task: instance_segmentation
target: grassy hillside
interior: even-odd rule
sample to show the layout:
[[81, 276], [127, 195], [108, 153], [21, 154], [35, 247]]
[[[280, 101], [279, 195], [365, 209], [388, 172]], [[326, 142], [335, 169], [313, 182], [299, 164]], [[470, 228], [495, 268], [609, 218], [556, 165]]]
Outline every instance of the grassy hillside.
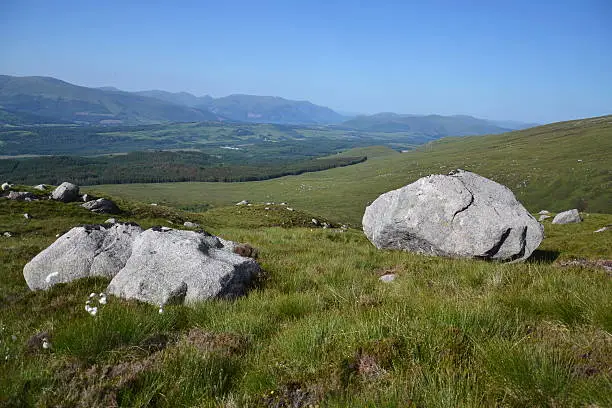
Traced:
[[499, 135], [445, 139], [425, 145], [416, 151], [402, 154], [392, 152], [357, 165], [315, 173], [260, 182], [223, 184], [215, 183], [195, 183], [140, 185], [102, 185], [95, 189], [148, 202], [158, 202], [188, 209], [203, 201], [214, 206], [223, 206], [245, 199], [261, 202], [272, 201], [287, 201], [294, 207], [312, 211], [330, 218], [359, 225], [366, 205], [382, 193], [405, 185], [429, 174], [444, 174], [458, 167], [472, 171], [508, 186], [525, 206], [534, 212], [543, 209], [558, 211], [576, 207], [589, 212], [612, 213], [612, 169], [609, 156], [612, 151], [612, 116], [601, 117], [553, 124]]
[[[117, 218], [139, 222], [143, 226], [159, 225], [176, 226], [187, 220], [198, 222], [213, 233], [258, 247], [267, 278], [247, 296], [233, 301], [206, 301], [194, 307], [169, 306], [159, 315], [157, 307], [111, 297], [94, 318], [83, 309], [90, 292], [102, 292], [109, 281], [91, 278], [58, 286], [47, 292], [29, 292], [21, 273], [25, 263], [62, 233], [80, 223], [101, 222], [107, 217], [93, 214], [73, 203], [0, 201], [0, 232], [10, 231], [13, 236], [0, 238], [0, 406], [91, 406], [172, 407], [183, 406], [222, 407], [371, 407], [375, 406], [436, 407], [611, 406], [612, 328], [612, 281], [608, 272], [591, 264], [563, 266], [565, 260], [576, 258], [612, 258], [612, 232], [593, 234], [593, 230], [612, 222], [612, 215], [589, 215], [583, 224], [564, 226], [545, 225], [547, 237], [532, 262], [511, 265], [476, 261], [458, 261], [375, 249], [358, 230], [321, 229], [309, 226], [312, 215], [275, 206], [271, 211], [258, 206], [221, 208], [198, 214], [118, 200], [125, 212]], [[32, 338], [45, 331], [52, 347], [42, 350]], [[397, 274], [394, 282], [382, 283], [378, 276], [387, 273]], [[27, 211], [34, 218], [27, 220], [21, 215]]]

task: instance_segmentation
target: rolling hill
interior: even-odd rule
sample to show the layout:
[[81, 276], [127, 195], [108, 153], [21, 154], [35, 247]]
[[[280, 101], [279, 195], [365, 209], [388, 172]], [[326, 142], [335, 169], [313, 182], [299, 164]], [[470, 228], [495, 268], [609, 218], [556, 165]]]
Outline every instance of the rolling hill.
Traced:
[[245, 199], [255, 202], [287, 201], [294, 207], [314, 212], [334, 220], [359, 224], [365, 207], [381, 193], [400, 187], [429, 174], [443, 174], [457, 168], [469, 170], [508, 186], [528, 209], [558, 211], [577, 207], [590, 212], [612, 213], [612, 172], [609, 155], [612, 150], [612, 116], [600, 117], [552, 124], [498, 135], [441, 139], [423, 146], [413, 152], [399, 153], [390, 149], [375, 149], [376, 157], [370, 156], [364, 149], [346, 154], [369, 156], [366, 162], [348, 167], [260, 182], [240, 183], [181, 183], [146, 185], [111, 185], [95, 186], [97, 190], [148, 202], [159, 202], [178, 207], [190, 208], [203, 200], [214, 206], [223, 206]]
[[[54, 78], [46, 77], [19, 77], [0, 75], [0, 108], [14, 115], [34, 115], [42, 118], [43, 123], [59, 121], [88, 124], [125, 124], [129, 125], [168, 122], [188, 122], [218, 120], [219, 116], [205, 110], [174, 104], [157, 99], [125, 92], [77, 86]], [[14, 124], [12, 118], [8, 117], [6, 123]]]

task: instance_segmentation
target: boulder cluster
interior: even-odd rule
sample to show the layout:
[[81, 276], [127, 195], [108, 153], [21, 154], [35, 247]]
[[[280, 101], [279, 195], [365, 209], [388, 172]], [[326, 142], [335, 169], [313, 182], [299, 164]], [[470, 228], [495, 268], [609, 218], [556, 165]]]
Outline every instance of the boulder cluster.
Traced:
[[133, 222], [95, 225], [84, 225], [73, 228], [36, 256], [24, 268], [24, 277], [31, 290], [47, 289], [58, 283], [69, 282], [80, 278], [98, 276], [112, 279], [105, 293], [128, 299], [135, 299], [161, 306], [171, 303], [190, 303], [204, 299], [234, 297], [245, 293], [251, 282], [261, 271], [255, 260], [241, 255], [244, 246], [225, 240], [202, 231], [188, 231], [171, 229], [166, 227], [155, 227], [145, 230]]
[[[63, 182], [51, 192], [48, 197], [42, 196], [26, 191], [13, 191], [14, 185], [6, 182], [2, 184], [2, 191], [9, 191], [6, 197], [11, 200], [26, 201], [33, 201], [46, 198], [65, 203], [77, 202], [80, 201], [84, 202], [81, 206], [95, 213], [104, 214], [117, 214], [121, 211], [114, 202], [105, 198], [96, 198], [88, 194], [80, 194], [80, 187], [70, 182]], [[45, 192], [49, 187], [44, 184], [40, 184], [33, 187], [33, 189]]]

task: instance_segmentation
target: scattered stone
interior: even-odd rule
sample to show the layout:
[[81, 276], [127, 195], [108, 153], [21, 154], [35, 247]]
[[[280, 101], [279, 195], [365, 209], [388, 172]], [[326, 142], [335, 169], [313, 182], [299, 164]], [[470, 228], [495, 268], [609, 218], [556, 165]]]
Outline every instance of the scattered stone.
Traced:
[[138, 236], [134, 241], [131, 255], [125, 265], [109, 284], [107, 292], [126, 299], [136, 299], [159, 306], [171, 303], [191, 303], [210, 298], [231, 298], [244, 294], [252, 279], [262, 271], [253, 259], [242, 257], [225, 248], [218, 238], [207, 234], [190, 231], [170, 230], [151, 228]]
[[285, 206], [288, 204], [286, 202], [282, 202], [278, 205]]
[[546, 210], [542, 210], [537, 214], [540, 215], [549, 215], [550, 213], [550, 212]]
[[50, 342], [51, 336], [47, 331], [43, 331], [36, 334], [32, 336], [27, 340], [26, 345], [27, 350], [30, 354], [41, 350], [42, 349], [48, 349], [52, 347]]
[[40, 184], [33, 187], [33, 188], [40, 191], [46, 191], [46, 190], [48, 186], [45, 184]]
[[51, 198], [55, 200], [65, 202], [65, 203], [77, 201], [79, 198], [79, 187], [76, 185], [68, 182], [64, 182], [61, 184], [56, 189], [55, 188], [51, 194]]
[[6, 237], [12, 237], [12, 234], [9, 232], [7, 231], [3, 233], [3, 236]]
[[397, 275], [395, 274], [385, 274], [381, 276], [380, 275], [379, 279], [381, 282], [388, 283], [394, 281]]
[[255, 259], [259, 256], [258, 255], [259, 252], [257, 248], [255, 248], [248, 244], [237, 244], [233, 245], [233, 252], [241, 256]]
[[332, 227], [331, 224], [330, 224], [326, 222], [325, 221], [322, 225], [323, 229], [328, 229]]
[[83, 194], [81, 197], [81, 201], [86, 202], [93, 201], [94, 199], [94, 197], [88, 194]]
[[320, 225], [319, 224], [319, 221], [317, 219], [313, 218], [311, 221], [313, 225], [314, 224], [316, 226]]
[[1, 185], [2, 192], [3, 191], [5, 191], [11, 188], [12, 186], [13, 185], [7, 182], [6, 182]]
[[27, 199], [36, 199], [37, 197], [33, 194], [29, 192], [24, 192], [12, 191], [7, 195], [8, 199], [13, 200], [20, 201], [24, 201]]
[[604, 227], [600, 228], [594, 231], [596, 233], [604, 232], [610, 229], [609, 225]]
[[561, 224], [578, 223], [583, 222], [577, 209], [573, 209], [571, 210], [565, 211], [557, 214], [554, 218], [552, 222], [554, 224]]
[[612, 260], [608, 259], [597, 260], [577, 259], [567, 261], [559, 262], [559, 266], [564, 267], [570, 267], [574, 266], [583, 267], [600, 268], [604, 269], [608, 273], [612, 272]]
[[120, 211], [116, 204], [110, 200], [104, 198], [100, 198], [100, 199], [89, 201], [81, 205], [85, 208], [92, 212], [100, 214], [116, 214], [120, 212]]
[[117, 222], [115, 218], [110, 218], [105, 221], [106, 224], [116, 224]]
[[266, 210], [270, 210], [270, 208], [268, 207], [263, 208]]
[[192, 222], [188, 221], [185, 221], [183, 225], [188, 228], [198, 228], [201, 226], [197, 223]]
[[290, 211], [294, 211], [294, 209], [290, 207], [286, 207], [287, 210]]
[[158, 204], [156, 203], [152, 203], [149, 205], [154, 206], [158, 206]]
[[22, 215], [25, 217], [23, 218], [27, 219], [31, 219], [33, 217], [28, 213], [26, 213]]
[[507, 187], [471, 172], [458, 170], [447, 175], [434, 175], [422, 178], [409, 185], [382, 195], [366, 208], [362, 224], [367, 237], [378, 249], [396, 249], [440, 256], [490, 259], [502, 261], [523, 261], [538, 247], [543, 237], [543, 226], [524, 208]]
[[546, 219], [551, 218], [549, 215], [542, 214], [544, 215], [540, 215], [540, 218], [539, 216], [538, 221], [540, 221], [540, 222]]
[[235, 204], [238, 206], [246, 205], [250, 203], [246, 200], [243, 200]]
[[113, 278], [125, 264], [131, 253], [134, 238], [143, 231], [139, 226], [130, 224], [115, 224], [110, 227], [101, 225], [90, 225], [75, 227], [63, 235], [24, 266], [24, 277], [31, 290], [46, 289], [58, 283], [68, 282], [84, 277], [99, 276]]

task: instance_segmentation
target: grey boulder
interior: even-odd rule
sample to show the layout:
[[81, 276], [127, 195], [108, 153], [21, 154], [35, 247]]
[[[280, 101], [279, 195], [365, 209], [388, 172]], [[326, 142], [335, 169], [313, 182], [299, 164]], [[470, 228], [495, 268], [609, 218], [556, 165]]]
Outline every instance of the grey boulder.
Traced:
[[118, 214], [120, 211], [116, 204], [110, 200], [103, 198], [101, 198], [96, 200], [92, 200], [82, 204], [82, 208], [83, 207], [95, 213], [102, 214]]
[[78, 186], [68, 182], [63, 182], [62, 184], [53, 190], [51, 194], [51, 198], [55, 200], [67, 203], [68, 202], [73, 202], [79, 200], [79, 188]]
[[47, 185], [45, 184], [40, 184], [33, 187], [33, 188], [40, 191], [45, 191], [47, 187]]
[[107, 292], [123, 298], [136, 299], [156, 305], [164, 305], [170, 303], [190, 303], [211, 298], [222, 298], [239, 296], [245, 292], [252, 280], [260, 271], [259, 265], [252, 259], [243, 257], [232, 252], [231, 246], [225, 247], [218, 238], [201, 232], [183, 231], [165, 228], [152, 228], [139, 235], [134, 242], [131, 256], [124, 267], [112, 280], [107, 288]]
[[557, 214], [553, 219], [552, 224], [561, 224], [578, 223], [582, 222], [578, 209], [570, 209], [572, 210], [565, 211]]
[[539, 245], [543, 237], [543, 227], [517, 200], [514, 195], [507, 187], [471, 172], [458, 170], [447, 175], [434, 175], [422, 178], [402, 188], [382, 194], [366, 209], [362, 222], [366, 237], [379, 249], [396, 249], [439, 256], [489, 259], [503, 261], [520, 261], [526, 259]]
[[136, 236], [143, 232], [139, 226], [132, 224], [116, 224], [110, 227], [99, 225], [90, 225], [75, 227], [60, 237], [56, 241], [26, 264], [23, 271], [26, 282], [31, 290], [47, 289], [55, 284], [68, 282], [81, 278], [94, 276], [113, 277], [124, 266], [132, 251], [132, 244]]

